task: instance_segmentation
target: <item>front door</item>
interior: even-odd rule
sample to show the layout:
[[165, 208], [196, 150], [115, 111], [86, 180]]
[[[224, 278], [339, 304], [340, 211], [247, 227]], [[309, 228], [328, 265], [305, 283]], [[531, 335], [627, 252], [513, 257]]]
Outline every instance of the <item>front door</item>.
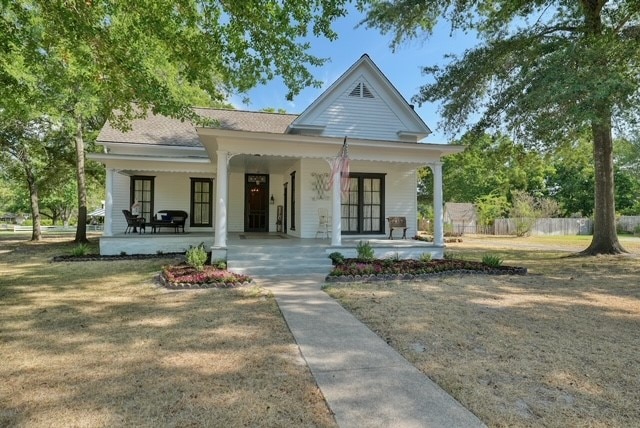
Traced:
[[268, 175], [260, 174], [245, 174], [245, 223], [244, 228], [245, 232], [268, 232], [268, 221], [269, 195], [268, 191], [269, 187], [269, 179]]

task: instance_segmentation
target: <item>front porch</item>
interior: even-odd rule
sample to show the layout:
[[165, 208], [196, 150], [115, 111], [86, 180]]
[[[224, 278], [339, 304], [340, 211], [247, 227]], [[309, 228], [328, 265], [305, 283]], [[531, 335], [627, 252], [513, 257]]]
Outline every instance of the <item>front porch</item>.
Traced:
[[[342, 253], [345, 257], [355, 257], [357, 244], [361, 241], [368, 241], [374, 249], [376, 258], [394, 257], [418, 259], [423, 253], [429, 253], [434, 258], [442, 258], [444, 253], [444, 246], [435, 245], [431, 243], [409, 239], [405, 240], [390, 240], [380, 236], [342, 236], [342, 246], [332, 246], [330, 239], [310, 238], [299, 238], [280, 233], [241, 233], [233, 232], [228, 234], [227, 241], [229, 252], [229, 258], [239, 252], [264, 252], [265, 256], [272, 255], [276, 252], [281, 255], [303, 253], [305, 248], [314, 248], [313, 257], [320, 253], [326, 256], [335, 251]], [[133, 254], [150, 254], [184, 252], [192, 246], [199, 246], [202, 242], [209, 251], [214, 245], [214, 233], [192, 232], [182, 233], [162, 232], [160, 233], [142, 233], [118, 234], [111, 236], [101, 236], [100, 241], [100, 253], [106, 255]]]

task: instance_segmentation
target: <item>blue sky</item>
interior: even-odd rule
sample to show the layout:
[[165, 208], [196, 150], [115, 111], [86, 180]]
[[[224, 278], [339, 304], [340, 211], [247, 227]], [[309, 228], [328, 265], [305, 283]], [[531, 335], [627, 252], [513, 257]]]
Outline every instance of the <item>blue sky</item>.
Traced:
[[[332, 26], [339, 36], [337, 40], [332, 42], [324, 39], [315, 39], [311, 41], [312, 46], [310, 52], [316, 56], [331, 59], [325, 66], [311, 70], [315, 77], [325, 83], [322, 88], [306, 88], [291, 102], [286, 100], [286, 90], [281, 81], [275, 80], [264, 86], [259, 86], [247, 94], [251, 104], [244, 104], [240, 96], [232, 97], [231, 102], [236, 108], [246, 110], [258, 110], [269, 107], [285, 109], [288, 113], [300, 113], [312, 102], [332, 83], [366, 52], [408, 102], [419, 91], [419, 87], [427, 81], [427, 77], [422, 75], [421, 70], [422, 66], [444, 63], [444, 55], [450, 53], [460, 53], [478, 43], [474, 36], [457, 33], [451, 35], [447, 23], [442, 23], [428, 40], [414, 40], [406, 42], [393, 52], [389, 46], [391, 35], [381, 35], [377, 29], [355, 28], [362, 18], [358, 12], [354, 11], [336, 22]], [[440, 117], [437, 111], [439, 105], [425, 104], [415, 108], [418, 113], [433, 132], [425, 141], [431, 143], [446, 143], [447, 139], [438, 128]]]

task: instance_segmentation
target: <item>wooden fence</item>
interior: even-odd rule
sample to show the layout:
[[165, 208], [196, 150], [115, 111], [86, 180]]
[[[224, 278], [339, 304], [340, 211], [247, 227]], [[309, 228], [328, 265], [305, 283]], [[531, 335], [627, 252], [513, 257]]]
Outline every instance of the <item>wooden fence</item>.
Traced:
[[[528, 234], [533, 235], [590, 235], [593, 231], [593, 221], [588, 218], [540, 218], [535, 221]], [[494, 225], [494, 235], [516, 235], [519, 229], [522, 229], [526, 223], [530, 223], [533, 219], [519, 218], [510, 218], [506, 219], [496, 219]]]
[[[529, 233], [531, 235], [591, 235], [593, 232], [593, 220], [588, 218], [542, 218], [536, 220]], [[493, 226], [469, 225], [463, 227], [456, 225], [454, 229], [451, 225], [444, 224], [445, 233], [453, 233], [458, 235], [473, 234], [496, 235], [516, 235], [519, 227], [524, 223], [532, 221], [528, 219], [519, 219], [510, 218], [506, 219], [496, 219]], [[640, 216], [620, 216], [617, 221], [617, 228], [618, 232], [637, 233], [636, 229], [640, 227]], [[432, 232], [432, 224], [426, 220], [418, 220], [418, 230]]]
[[640, 227], [640, 216], [622, 216], [618, 219], [617, 226], [617, 230], [624, 232], [632, 233], [636, 232], [636, 229]]

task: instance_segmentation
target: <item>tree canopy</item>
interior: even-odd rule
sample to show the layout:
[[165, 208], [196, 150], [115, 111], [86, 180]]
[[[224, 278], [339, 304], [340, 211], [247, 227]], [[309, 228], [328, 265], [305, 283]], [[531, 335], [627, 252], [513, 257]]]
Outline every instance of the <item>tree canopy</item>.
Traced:
[[79, 226], [76, 241], [85, 241], [86, 195], [84, 151], [86, 134], [108, 118], [115, 127], [126, 129], [131, 119], [145, 115], [148, 110], [173, 117], [198, 120], [192, 110], [193, 103], [213, 105], [224, 103], [230, 93], [242, 93], [277, 76], [287, 85], [289, 99], [308, 85], [319, 85], [308, 68], [323, 64], [325, 60], [308, 54], [309, 44], [300, 40], [311, 34], [332, 39], [336, 37], [330, 22], [345, 14], [344, 0], [278, 1], [247, 0], [223, 2], [199, 0], [140, 0], [132, 2], [111, 0], [54, 1], [46, 0], [1, 0], [0, 34], [0, 109], [30, 112], [22, 116], [48, 115], [69, 129], [76, 147]]
[[529, 144], [554, 147], [558, 142], [573, 140], [585, 130], [589, 131], [593, 149], [595, 216], [594, 238], [584, 254], [615, 253], [624, 251], [617, 239], [615, 224], [613, 149], [612, 126], [617, 126], [621, 130], [632, 128], [638, 121], [638, 104], [640, 100], [640, 72], [637, 59], [640, 55], [640, 2], [633, 0], [622, 1], [592, 0], [571, 1], [567, 0], [489, 0], [474, 2], [455, 0], [431, 1], [400, 0], [394, 1], [374, 0], [370, 2], [360, 1], [360, 7], [367, 12], [366, 25], [393, 33], [393, 48], [407, 38], [430, 35], [440, 19], [450, 22], [452, 30], [477, 32], [480, 42], [477, 46], [468, 50], [460, 57], [451, 57], [445, 67], [429, 66], [423, 70], [434, 77], [434, 82], [424, 85], [414, 99], [416, 103], [442, 101], [442, 114], [445, 129], [451, 132], [459, 131], [461, 126], [469, 126], [475, 130], [506, 129]]

